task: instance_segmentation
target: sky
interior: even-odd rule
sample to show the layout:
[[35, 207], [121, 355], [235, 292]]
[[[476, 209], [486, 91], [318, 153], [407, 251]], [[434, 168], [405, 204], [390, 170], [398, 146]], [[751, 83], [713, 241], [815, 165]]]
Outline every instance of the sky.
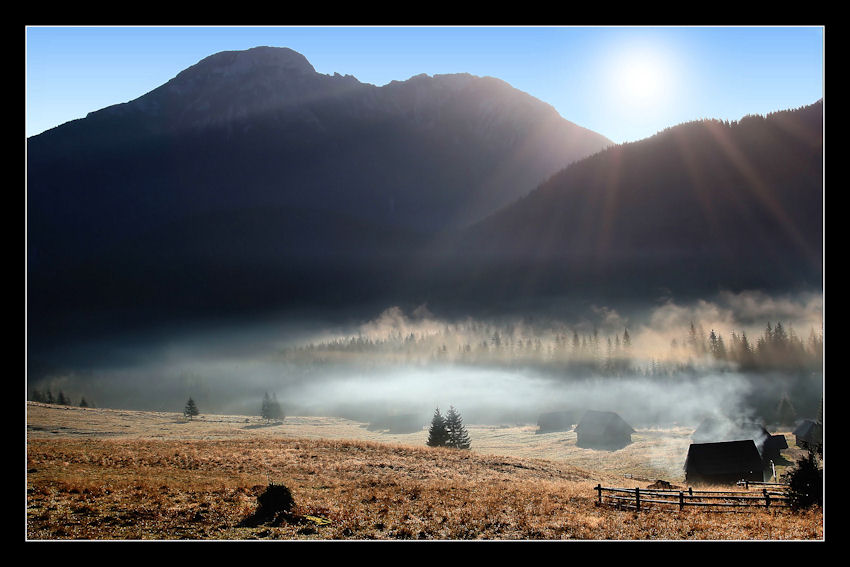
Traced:
[[30, 26], [25, 29], [26, 67], [26, 137], [31, 136], [110, 105], [131, 101], [161, 85], [186, 68], [215, 53], [265, 45], [290, 48], [304, 55], [319, 73], [352, 75], [362, 82], [380, 86], [420, 74], [466, 73], [496, 77], [553, 106], [563, 118], [603, 135], [617, 143], [637, 141], [680, 123], [707, 118], [735, 121], [748, 114], [762, 114], [811, 104], [824, 97], [824, 26], [750, 27], [557, 27], [539, 26], [459, 27], [455, 26], [403, 27], [231, 27]]

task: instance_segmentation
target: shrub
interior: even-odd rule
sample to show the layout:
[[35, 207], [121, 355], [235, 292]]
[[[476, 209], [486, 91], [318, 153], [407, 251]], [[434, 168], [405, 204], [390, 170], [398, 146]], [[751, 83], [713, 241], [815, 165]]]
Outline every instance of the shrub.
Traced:
[[823, 472], [819, 465], [814, 451], [810, 450], [806, 456], [800, 458], [793, 467], [783, 476], [789, 486], [790, 505], [792, 509], [799, 510], [811, 507], [815, 505], [822, 506], [823, 502]]

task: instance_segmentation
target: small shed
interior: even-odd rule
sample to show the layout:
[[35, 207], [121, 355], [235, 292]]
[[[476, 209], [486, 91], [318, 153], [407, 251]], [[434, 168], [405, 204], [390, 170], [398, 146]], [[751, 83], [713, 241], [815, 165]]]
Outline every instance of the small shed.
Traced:
[[570, 431], [577, 422], [578, 424], [579, 412], [571, 410], [561, 410], [542, 413], [539, 415], [537, 424], [538, 426], [537, 434], [555, 432]]
[[784, 435], [779, 434], [770, 435], [765, 442], [762, 452], [763, 461], [767, 464], [769, 460], [778, 460], [781, 456], [780, 451], [788, 448], [787, 440]]
[[793, 432], [795, 436], [797, 446], [804, 448], [810, 448], [815, 449], [818, 445], [823, 443], [823, 424], [813, 420], [807, 419], [800, 422]]
[[585, 413], [576, 427], [577, 439], [576, 446], [585, 448], [612, 450], [623, 448], [631, 443], [631, 435], [635, 430], [617, 414], [613, 412], [589, 410]]
[[752, 439], [711, 443], [695, 443], [690, 445], [684, 467], [686, 482], [693, 484], [733, 484], [741, 480], [746, 480], [756, 482], [763, 482], [765, 478], [762, 459]]

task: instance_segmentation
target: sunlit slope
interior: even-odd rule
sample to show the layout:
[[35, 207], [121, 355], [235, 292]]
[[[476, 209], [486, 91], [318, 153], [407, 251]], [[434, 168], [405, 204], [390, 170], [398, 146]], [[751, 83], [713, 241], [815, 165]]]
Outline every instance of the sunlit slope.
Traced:
[[821, 102], [808, 107], [763, 116], [751, 116], [732, 123], [708, 120], [678, 125], [643, 141], [613, 147], [564, 169], [527, 196], [467, 231], [461, 241], [463, 255], [487, 259], [482, 263], [499, 276], [518, 273], [517, 267], [535, 268], [513, 278], [513, 286], [554, 292], [566, 283], [617, 288], [618, 283], [635, 290], [665, 287], [684, 292], [703, 293], [720, 289], [759, 289], [782, 290], [821, 286], [823, 237], [823, 121]]

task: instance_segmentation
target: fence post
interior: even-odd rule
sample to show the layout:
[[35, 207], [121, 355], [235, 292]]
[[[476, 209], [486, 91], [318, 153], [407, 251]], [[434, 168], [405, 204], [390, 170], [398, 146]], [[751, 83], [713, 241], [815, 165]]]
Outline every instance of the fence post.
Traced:
[[639, 487], [635, 487], [635, 493], [636, 511], [640, 511], [640, 492]]
[[680, 511], [684, 509], [684, 495], [683, 491], [679, 491], [679, 505]]
[[764, 488], [763, 491], [764, 496], [765, 500], [765, 507], [769, 509], [770, 503], [770, 496], [766, 488]]
[[602, 504], [602, 489], [601, 484], [598, 484], [596, 488], [596, 489], [598, 493], [598, 500], [597, 504], [600, 505]]

